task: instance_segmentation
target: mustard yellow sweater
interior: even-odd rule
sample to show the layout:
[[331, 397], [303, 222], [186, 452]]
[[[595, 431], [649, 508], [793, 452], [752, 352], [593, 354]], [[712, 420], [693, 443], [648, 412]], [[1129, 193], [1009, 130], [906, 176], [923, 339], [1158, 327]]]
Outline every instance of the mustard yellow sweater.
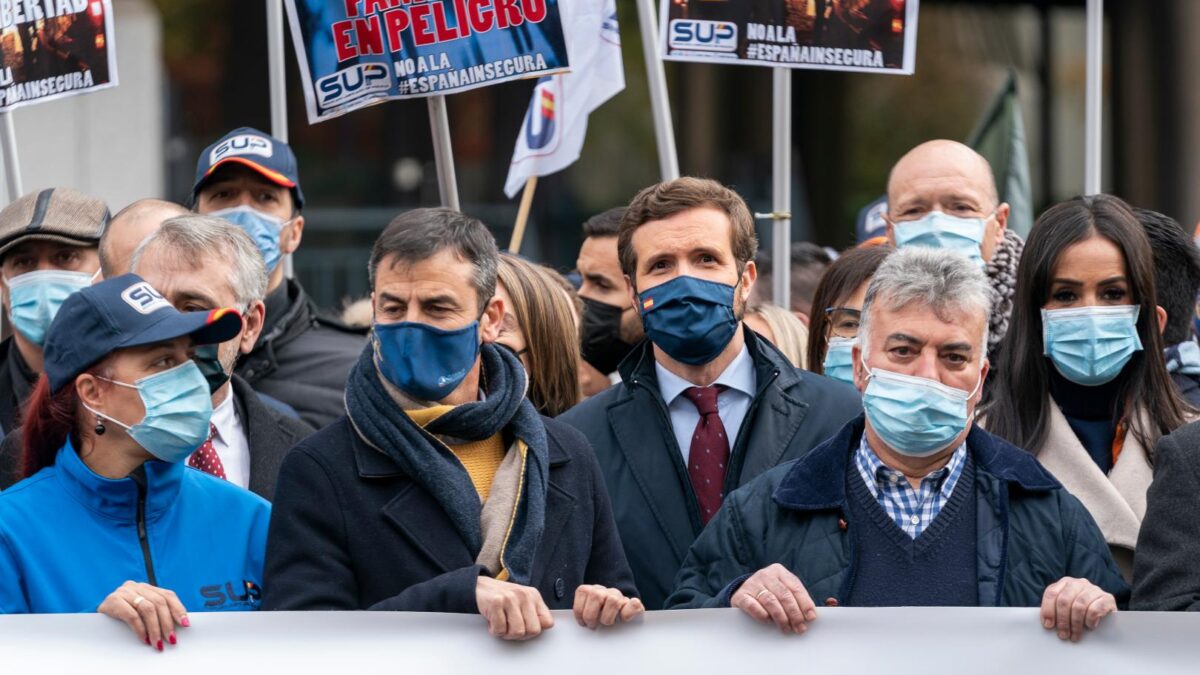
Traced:
[[[506, 452], [501, 434], [498, 433], [486, 439], [448, 446], [465, 467], [474, 486], [482, 501], [487, 501], [495, 474], [504, 459]], [[428, 408], [405, 411], [413, 421], [423, 428], [455, 407], [447, 405], [437, 405]]]

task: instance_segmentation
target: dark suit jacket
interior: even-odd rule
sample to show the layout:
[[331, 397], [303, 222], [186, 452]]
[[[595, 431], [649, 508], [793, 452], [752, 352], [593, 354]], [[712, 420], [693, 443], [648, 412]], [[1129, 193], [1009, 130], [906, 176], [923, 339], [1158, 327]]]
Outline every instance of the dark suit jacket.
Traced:
[[[623, 382], [589, 399], [558, 418], [583, 432], [592, 444], [604, 474], [625, 553], [647, 609], [660, 609], [674, 586], [674, 579], [691, 545], [703, 528], [698, 505], [656, 379], [652, 346], [645, 340], [619, 366]], [[745, 339], [755, 367], [758, 392], [744, 420], [732, 451], [725, 484], [726, 494], [780, 463], [799, 458], [837, 432], [846, 422], [861, 413], [861, 398], [849, 386], [809, 372], [797, 370], [768, 342], [746, 328]]]
[[279, 470], [288, 451], [295, 445], [314, 431], [310, 426], [298, 419], [290, 417], [265, 403], [244, 379], [236, 375], [232, 379], [232, 394], [247, 438], [250, 456], [249, 489], [269, 501], [273, 500]]
[[[263, 609], [276, 610], [377, 610], [476, 613], [475, 587], [482, 568], [436, 499], [386, 455], [362, 442], [345, 416], [293, 448], [283, 464], [272, 512], [263, 583]], [[637, 594], [619, 542], [600, 473], [586, 439], [568, 426], [546, 419], [550, 463], [544, 534], [535, 556], [531, 582], [551, 609], [571, 608], [578, 585], [598, 584]]]
[[[309, 426], [298, 419], [291, 418], [266, 404], [243, 379], [235, 375], [232, 379], [232, 395], [247, 438], [250, 458], [248, 489], [268, 500], [272, 500], [279, 470], [285, 456], [292, 446], [314, 432]], [[19, 429], [0, 442], [0, 491], [21, 480], [21, 435]]]
[[1132, 610], [1181, 610], [1200, 611], [1200, 525], [1200, 421], [1185, 426], [1160, 439], [1154, 452], [1154, 477], [1147, 494], [1147, 509], [1139, 534], [1134, 562], [1133, 594], [1131, 604]]

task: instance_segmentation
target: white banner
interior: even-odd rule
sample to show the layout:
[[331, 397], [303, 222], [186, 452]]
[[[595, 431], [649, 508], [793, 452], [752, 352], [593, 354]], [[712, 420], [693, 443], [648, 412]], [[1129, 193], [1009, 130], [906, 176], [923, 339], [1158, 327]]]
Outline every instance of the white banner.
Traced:
[[0, 671], [7, 673], [169, 673], [173, 675], [250, 673], [300, 675], [425, 675], [429, 673], [619, 675], [642, 673], [661, 675], [812, 673], [822, 675], [993, 674], [1193, 674], [1200, 670], [1200, 614], [1126, 613], [1110, 616], [1080, 643], [1065, 643], [1040, 626], [1037, 609], [963, 609], [929, 608], [865, 609], [824, 609], [805, 635], [785, 635], [732, 610], [654, 611], [637, 623], [594, 632], [578, 626], [569, 612], [555, 612], [556, 625], [544, 635], [525, 643], [504, 642], [488, 635], [483, 618], [473, 615], [394, 613], [266, 613], [192, 614], [192, 628], [179, 630], [179, 644], [160, 654], [137, 641], [124, 624], [100, 615], [0, 616]]

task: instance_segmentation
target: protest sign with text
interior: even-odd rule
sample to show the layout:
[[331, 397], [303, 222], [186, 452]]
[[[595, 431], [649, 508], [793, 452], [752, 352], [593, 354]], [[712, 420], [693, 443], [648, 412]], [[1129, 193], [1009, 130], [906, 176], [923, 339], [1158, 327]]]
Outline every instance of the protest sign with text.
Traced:
[[385, 100], [442, 95], [512, 80], [563, 72], [568, 66], [558, 0], [287, 0], [287, 7], [303, 79], [310, 123], [320, 122]]
[[0, 0], [0, 53], [4, 59], [0, 66], [0, 111], [111, 87], [117, 85], [117, 69], [113, 37], [111, 0]]
[[914, 70], [918, 0], [673, 0], [662, 3], [661, 30], [663, 55], [667, 60], [900, 74], [912, 74]]

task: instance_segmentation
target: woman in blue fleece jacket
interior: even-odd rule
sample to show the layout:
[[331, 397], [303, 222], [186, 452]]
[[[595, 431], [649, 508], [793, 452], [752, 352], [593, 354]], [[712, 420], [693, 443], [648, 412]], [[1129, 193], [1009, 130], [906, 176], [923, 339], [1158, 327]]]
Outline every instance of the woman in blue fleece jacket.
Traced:
[[176, 641], [175, 626], [188, 626], [188, 610], [257, 610], [270, 506], [262, 498], [184, 463], [195, 450], [210, 452], [210, 386], [191, 357], [195, 346], [226, 341], [241, 332], [241, 317], [233, 310], [179, 313], [141, 278], [126, 274], [74, 293], [64, 301], [46, 338], [44, 370], [26, 406], [22, 428], [25, 479], [0, 494], [0, 613], [49, 613], [98, 611], [125, 622], [141, 640], [160, 650]]

